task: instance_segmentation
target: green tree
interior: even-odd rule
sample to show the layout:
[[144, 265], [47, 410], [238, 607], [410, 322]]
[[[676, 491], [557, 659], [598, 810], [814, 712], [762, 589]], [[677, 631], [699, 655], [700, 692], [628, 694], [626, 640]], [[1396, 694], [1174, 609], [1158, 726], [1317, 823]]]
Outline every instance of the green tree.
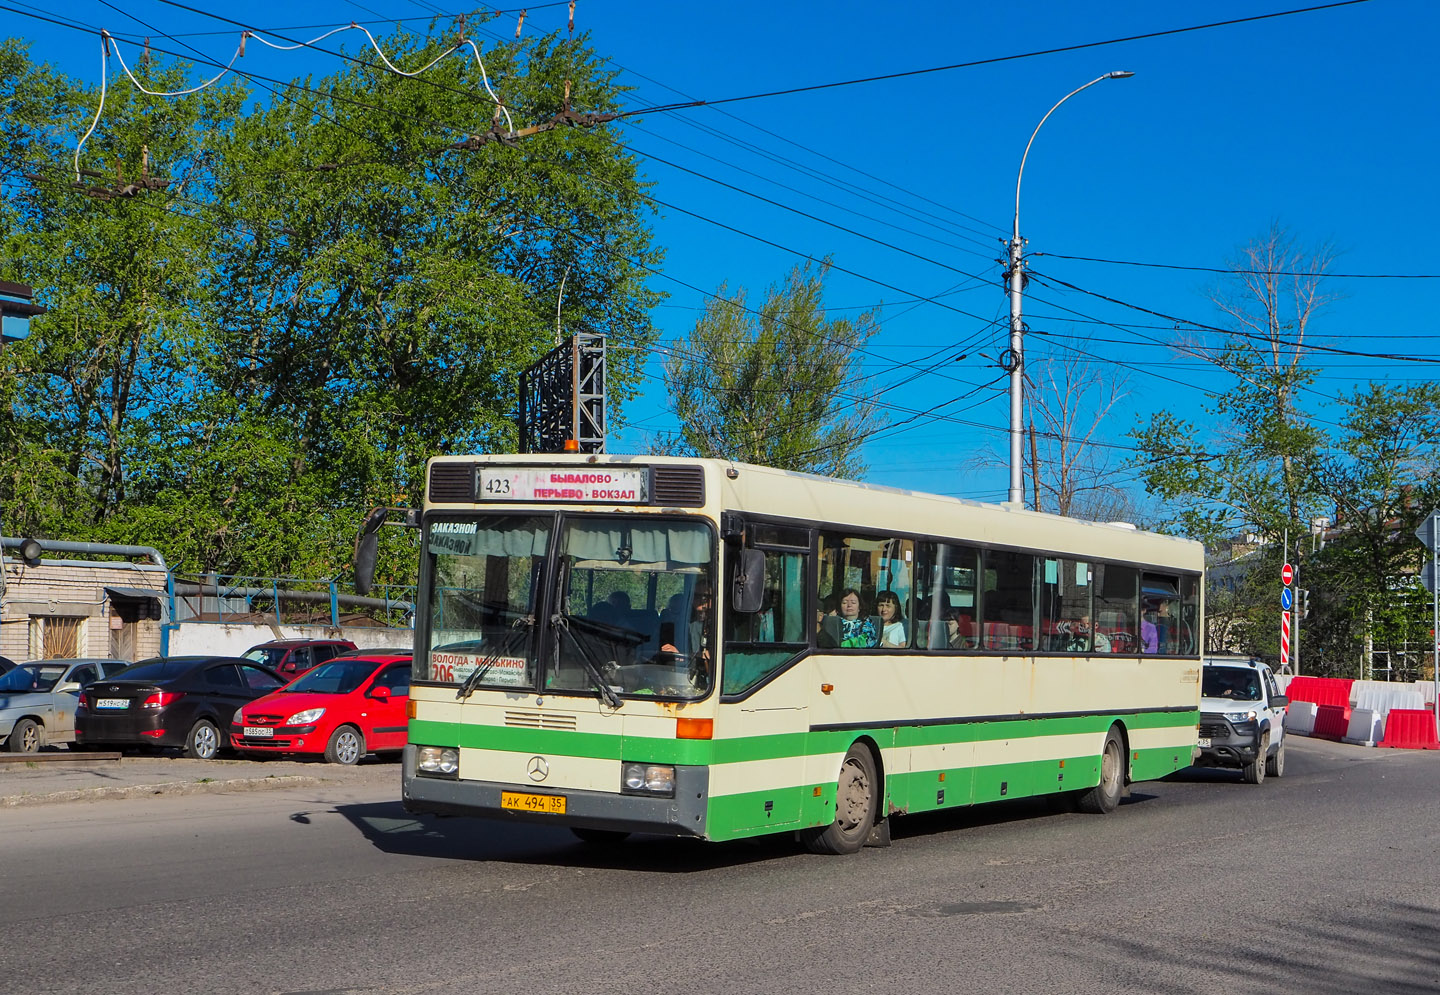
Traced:
[[1277, 226], [1241, 250], [1231, 283], [1211, 296], [1232, 327], [1216, 353], [1194, 349], [1229, 375], [1223, 387], [1208, 394], [1209, 431], [1164, 409], [1134, 433], [1140, 453], [1134, 462], [1148, 491], [1168, 512], [1170, 527], [1207, 542], [1238, 532], [1255, 532], [1272, 541], [1308, 527], [1309, 520], [1324, 510], [1324, 495], [1318, 490], [1316, 470], [1324, 435], [1297, 404], [1297, 395], [1313, 381], [1313, 372], [1304, 366], [1305, 340], [1312, 321], [1328, 302], [1321, 285], [1332, 255], [1325, 247], [1310, 253], [1298, 248], [1293, 237]]
[[1311, 611], [1303, 651], [1312, 668], [1357, 675], [1367, 672], [1372, 662], [1366, 653], [1387, 654], [1397, 663], [1417, 654], [1424, 658], [1401, 664], [1414, 677], [1421, 664], [1427, 665], [1431, 613], [1430, 598], [1415, 578], [1425, 550], [1415, 536], [1416, 527], [1440, 501], [1440, 384], [1418, 383], [1394, 385], [1371, 384], [1349, 395], [1335, 454], [1319, 466], [1319, 484], [1334, 505], [1336, 515], [1321, 551], [1310, 563], [1301, 580], [1311, 591]]
[[[132, 198], [93, 199], [72, 188], [71, 150], [96, 114], [99, 92], [29, 61], [22, 45], [8, 41], [0, 47], [0, 149], [11, 164], [0, 203], [0, 277], [35, 284], [52, 312], [33, 323], [29, 341], [4, 353], [0, 388], [0, 491], [9, 529], [48, 537], [153, 544], [191, 571], [328, 577], [346, 572], [355, 525], [366, 507], [420, 501], [424, 459], [437, 452], [511, 448], [518, 372], [551, 346], [562, 281], [564, 324], [604, 331], [615, 345], [606, 381], [615, 421], [639, 381], [640, 358], [654, 339], [648, 272], [659, 263], [637, 165], [616, 143], [616, 126], [565, 127], [466, 150], [455, 140], [488, 132], [498, 111], [474, 61], [452, 56], [420, 79], [407, 79], [356, 61], [319, 80], [298, 80], [266, 106], [250, 105], [238, 84], [182, 98], [147, 97], [122, 78], [112, 83], [80, 164], [172, 177], [169, 187]], [[621, 90], [586, 40], [550, 37], [487, 49], [485, 66], [516, 127], [547, 122], [564, 109], [615, 110]], [[413, 536], [385, 530], [379, 580], [414, 578]], [[438, 39], [399, 34], [380, 43], [400, 66], [424, 65], [445, 49]], [[148, 62], [138, 71], [151, 89], [184, 89], [190, 68]]]
[[[77, 183], [69, 147], [96, 114], [100, 94], [29, 60], [22, 45], [9, 40], [0, 45], [0, 101], [8, 107], [0, 147], [17, 169], [6, 177], [1, 208], [0, 276], [37, 286], [50, 313], [31, 322], [31, 335], [4, 355], [6, 401], [0, 495], [11, 512], [8, 527], [14, 532], [69, 538], [148, 541], [116, 529], [116, 515], [134, 499], [134, 487], [146, 464], [174, 442], [157, 431], [161, 414], [195, 390], [193, 375], [212, 339], [211, 291], [206, 278], [212, 231], [180, 207], [185, 192], [202, 182], [200, 163], [241, 103], [235, 87], [219, 87], [178, 99], [150, 97], [126, 80], [109, 86], [103, 111], [84, 146], [79, 168], [102, 173]], [[83, 188], [111, 189], [147, 171], [172, 178], [169, 188], [129, 198], [88, 195]], [[186, 70], [146, 61], [136, 69], [152, 90], [183, 86]]]
[[[293, 495], [285, 514], [305, 508], [317, 487], [362, 507], [421, 497], [424, 458], [439, 452], [514, 449], [517, 373], [551, 347], [562, 281], [564, 322], [605, 333], [612, 344], [606, 388], [613, 409], [634, 393], [641, 357], [655, 336], [647, 315], [658, 297], [644, 282], [661, 255], [652, 245], [636, 162], [618, 150], [611, 128], [559, 128], [509, 144], [491, 142], [471, 151], [444, 150], [446, 140], [489, 130], [495, 112], [475, 61], [452, 56], [418, 79], [402, 78], [372, 66], [351, 64], [317, 84], [291, 88], [286, 97], [238, 122], [216, 166], [218, 209], [234, 232], [219, 247], [216, 272], [225, 299], [227, 350], [236, 360], [220, 385], [263, 422], [278, 421], [291, 458], [272, 485]], [[584, 40], [560, 41], [553, 36], [486, 50], [485, 65], [517, 127], [550, 119], [570, 103], [596, 112], [616, 109], [620, 90]], [[381, 42], [394, 63], [427, 64], [447, 47], [437, 39], [398, 34]], [[343, 561], [347, 547], [329, 544]]]
[[723, 284], [687, 338], [673, 342], [665, 365], [671, 408], [680, 423], [679, 435], [662, 441], [661, 449], [857, 479], [867, 469], [859, 454], [865, 439], [885, 423], [863, 382], [861, 350], [878, 329], [875, 312], [866, 312], [853, 319], [828, 319], [823, 306], [823, 286], [828, 264], [796, 266], [782, 285], [771, 286], [758, 309], [748, 307], [744, 289], [728, 296]]

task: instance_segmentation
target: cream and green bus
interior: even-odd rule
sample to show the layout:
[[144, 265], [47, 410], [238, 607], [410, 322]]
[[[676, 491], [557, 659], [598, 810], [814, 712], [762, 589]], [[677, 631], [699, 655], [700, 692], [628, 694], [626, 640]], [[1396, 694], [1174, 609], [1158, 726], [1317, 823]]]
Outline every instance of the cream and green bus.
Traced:
[[1197, 742], [1203, 554], [1199, 544], [1135, 529], [718, 460], [606, 455], [437, 457], [428, 465], [408, 744], [403, 765], [403, 798], [408, 811], [557, 824], [594, 843], [646, 832], [718, 840], [791, 832], [816, 852], [845, 853], [889, 842], [890, 817], [1049, 794], [1092, 812], [1112, 812], [1133, 783], [1190, 766]]

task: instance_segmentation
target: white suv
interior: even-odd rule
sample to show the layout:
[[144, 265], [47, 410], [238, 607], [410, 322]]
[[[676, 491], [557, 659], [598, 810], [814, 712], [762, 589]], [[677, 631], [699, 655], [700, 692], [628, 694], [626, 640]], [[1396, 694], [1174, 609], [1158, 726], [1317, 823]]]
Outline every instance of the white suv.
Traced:
[[1284, 774], [1285, 750], [1283, 719], [1288, 697], [1280, 693], [1272, 671], [1265, 663], [1244, 657], [1207, 657], [1204, 661], [1197, 766], [1240, 768], [1247, 783], [1260, 784], [1267, 775], [1278, 777]]

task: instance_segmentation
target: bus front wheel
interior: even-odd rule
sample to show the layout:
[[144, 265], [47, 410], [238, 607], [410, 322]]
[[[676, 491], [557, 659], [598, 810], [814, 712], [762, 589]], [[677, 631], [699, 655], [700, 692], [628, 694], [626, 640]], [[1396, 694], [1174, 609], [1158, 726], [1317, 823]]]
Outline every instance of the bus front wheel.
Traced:
[[879, 787], [874, 757], [866, 746], [856, 743], [849, 749], [842, 762], [837, 783], [835, 806], [835, 819], [828, 827], [807, 829], [802, 832], [802, 841], [811, 852], [834, 855], [856, 853], [865, 843], [873, 827]]
[[1123, 794], [1125, 777], [1124, 747], [1118, 730], [1113, 726], [1107, 734], [1101, 757], [1101, 767], [1099, 784], [1080, 795], [1077, 804], [1081, 811], [1096, 814], [1107, 814], [1115, 810]]

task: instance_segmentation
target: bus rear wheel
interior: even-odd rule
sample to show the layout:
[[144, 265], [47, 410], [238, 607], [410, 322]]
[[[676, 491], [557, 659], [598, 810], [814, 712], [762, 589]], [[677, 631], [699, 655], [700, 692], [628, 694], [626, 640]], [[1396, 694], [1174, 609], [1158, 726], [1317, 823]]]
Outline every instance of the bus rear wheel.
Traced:
[[828, 827], [807, 829], [802, 832], [802, 841], [811, 852], [834, 855], [854, 853], [863, 847], [873, 827], [878, 793], [878, 778], [873, 754], [866, 746], [856, 743], [850, 748], [842, 762], [837, 784], [834, 821]]
[[1082, 811], [1094, 814], [1108, 814], [1118, 807], [1124, 788], [1124, 753], [1123, 744], [1118, 730], [1112, 726], [1106, 737], [1101, 757], [1100, 779], [1098, 785], [1081, 794], [1076, 805]]

